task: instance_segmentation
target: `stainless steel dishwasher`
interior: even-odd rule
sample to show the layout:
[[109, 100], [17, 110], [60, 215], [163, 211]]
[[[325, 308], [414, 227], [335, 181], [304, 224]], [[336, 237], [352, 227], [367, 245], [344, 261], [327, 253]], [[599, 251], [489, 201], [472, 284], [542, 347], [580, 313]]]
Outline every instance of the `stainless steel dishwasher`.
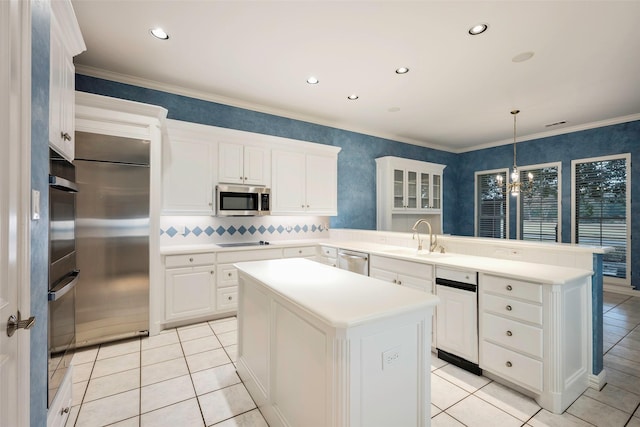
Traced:
[[339, 249], [338, 252], [338, 268], [343, 269], [367, 276], [369, 276], [369, 254], [361, 252]]

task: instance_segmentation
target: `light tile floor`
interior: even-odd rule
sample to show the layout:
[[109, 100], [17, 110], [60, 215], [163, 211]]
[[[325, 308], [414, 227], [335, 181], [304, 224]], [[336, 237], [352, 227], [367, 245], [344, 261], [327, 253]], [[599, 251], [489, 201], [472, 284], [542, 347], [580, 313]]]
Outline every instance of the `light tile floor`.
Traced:
[[[74, 357], [73, 395], [75, 401], [66, 426], [151, 426], [155, 427], [174, 426], [262, 427], [267, 425], [235, 371], [237, 319], [233, 317], [165, 331], [154, 337], [140, 338], [79, 350]], [[482, 376], [478, 377], [436, 358], [432, 357], [431, 376], [432, 403], [431, 408], [431, 426], [532, 426], [573, 426], [640, 427], [640, 298], [604, 292], [604, 361], [607, 372], [607, 385], [600, 391], [589, 389], [561, 415], [556, 415], [540, 408], [534, 400]]]

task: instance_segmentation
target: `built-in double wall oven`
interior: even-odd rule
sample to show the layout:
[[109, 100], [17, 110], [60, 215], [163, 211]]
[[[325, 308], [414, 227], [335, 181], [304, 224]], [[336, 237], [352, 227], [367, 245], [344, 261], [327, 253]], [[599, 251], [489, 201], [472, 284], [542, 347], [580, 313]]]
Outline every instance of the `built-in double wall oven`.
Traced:
[[77, 187], [75, 181], [75, 170], [73, 164], [61, 157], [50, 149], [49, 201], [49, 256], [48, 311], [48, 350], [49, 354], [48, 373], [48, 402], [50, 406], [70, 364], [75, 344], [75, 288], [78, 278], [79, 272], [76, 268], [75, 208]]

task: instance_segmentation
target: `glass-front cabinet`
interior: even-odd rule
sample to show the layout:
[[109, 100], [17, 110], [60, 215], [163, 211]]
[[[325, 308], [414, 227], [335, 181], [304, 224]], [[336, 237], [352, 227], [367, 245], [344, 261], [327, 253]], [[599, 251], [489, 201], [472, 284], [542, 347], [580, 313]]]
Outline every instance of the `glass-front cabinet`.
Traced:
[[377, 167], [377, 214], [378, 229], [391, 230], [392, 215], [428, 214], [433, 215], [441, 215], [443, 191], [442, 182], [442, 176], [445, 165], [388, 156], [376, 159]]

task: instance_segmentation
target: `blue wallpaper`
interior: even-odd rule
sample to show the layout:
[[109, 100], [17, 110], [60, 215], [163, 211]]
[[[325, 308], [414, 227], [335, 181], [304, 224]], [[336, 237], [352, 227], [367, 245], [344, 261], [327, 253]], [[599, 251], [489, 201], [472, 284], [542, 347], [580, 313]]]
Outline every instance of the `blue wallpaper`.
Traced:
[[81, 91], [162, 106], [168, 110], [168, 118], [197, 123], [289, 138], [342, 147], [338, 160], [338, 216], [331, 218], [331, 226], [337, 228], [376, 229], [375, 158], [390, 155], [448, 165], [444, 173], [444, 191], [448, 193], [444, 200], [443, 210], [444, 214], [443, 227], [445, 233], [454, 233], [453, 215], [456, 197], [448, 183], [454, 181], [455, 167], [457, 156], [451, 153], [416, 146], [348, 131], [229, 106], [168, 93], [76, 74], [76, 89]]
[[47, 408], [47, 354], [48, 350], [47, 339], [48, 313], [47, 309], [48, 265], [48, 193], [49, 150], [48, 146], [49, 90], [49, 56], [50, 10], [48, 1], [31, 1], [32, 33], [32, 53], [31, 88], [32, 92], [31, 131], [31, 187], [41, 192], [41, 220], [31, 222], [31, 265], [30, 269], [31, 281], [31, 315], [36, 317], [36, 321], [30, 332], [30, 426], [46, 426]]

